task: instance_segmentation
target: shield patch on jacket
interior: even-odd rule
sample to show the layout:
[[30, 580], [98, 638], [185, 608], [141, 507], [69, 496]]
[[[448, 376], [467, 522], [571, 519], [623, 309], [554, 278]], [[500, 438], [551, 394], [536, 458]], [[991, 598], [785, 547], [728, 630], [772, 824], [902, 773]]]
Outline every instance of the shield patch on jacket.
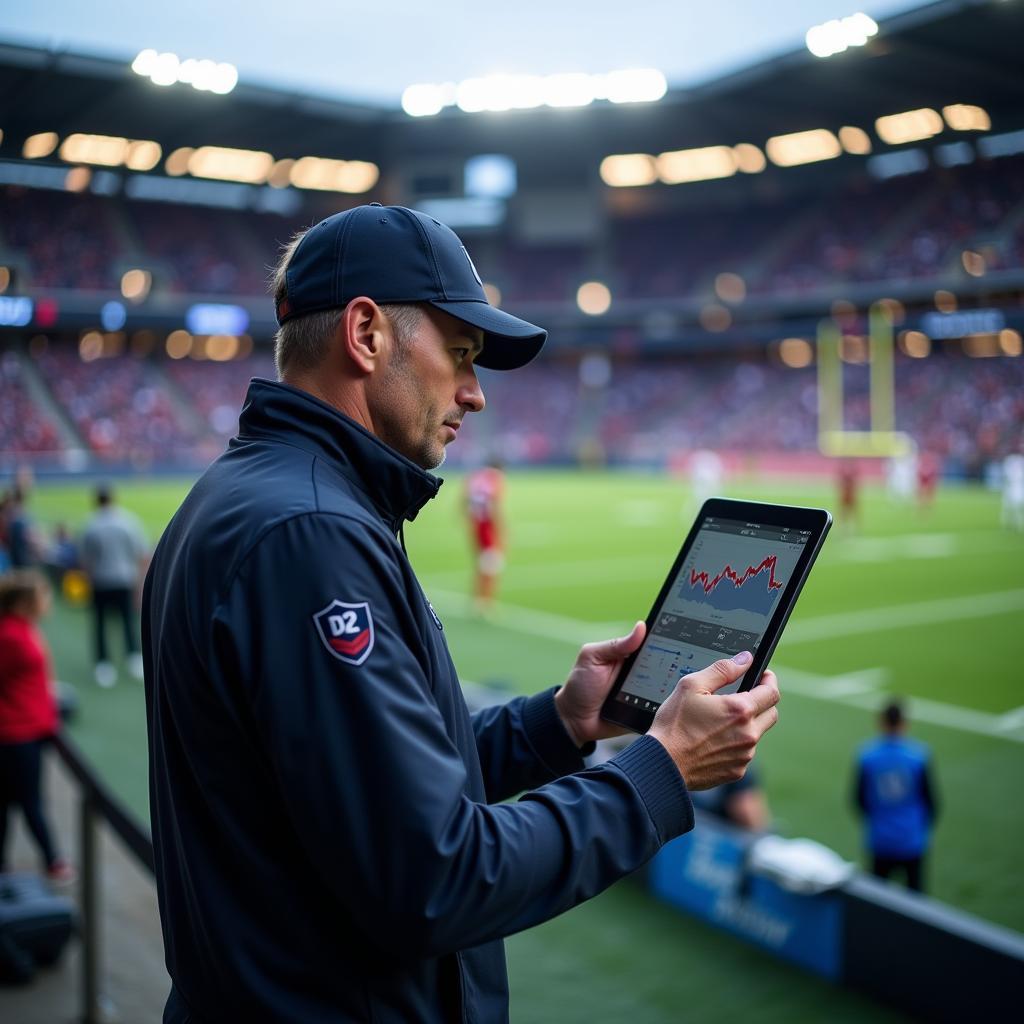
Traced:
[[374, 645], [374, 630], [372, 617], [368, 602], [348, 603], [336, 599], [315, 615], [313, 619], [322, 642], [331, 654], [343, 662], [357, 666], [365, 662]]

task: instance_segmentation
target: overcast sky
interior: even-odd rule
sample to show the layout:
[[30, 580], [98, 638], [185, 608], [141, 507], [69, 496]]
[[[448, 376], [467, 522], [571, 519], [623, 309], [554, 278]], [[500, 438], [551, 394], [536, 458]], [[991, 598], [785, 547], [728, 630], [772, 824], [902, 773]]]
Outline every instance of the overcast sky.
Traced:
[[820, 0], [585, 0], [574, 3], [532, 0], [469, 3], [450, 0], [371, 0], [363, 4], [317, 0], [162, 0], [86, 0], [8, 0], [0, 5], [0, 39], [132, 60], [143, 47], [234, 63], [242, 81], [299, 88], [324, 95], [397, 106], [403, 89], [413, 83], [454, 81], [495, 72], [548, 74], [563, 71], [603, 72], [628, 67], [658, 67], [673, 85], [692, 85], [752, 62], [803, 46], [803, 34], [814, 24], [862, 10], [877, 19], [923, 4], [916, 0]]

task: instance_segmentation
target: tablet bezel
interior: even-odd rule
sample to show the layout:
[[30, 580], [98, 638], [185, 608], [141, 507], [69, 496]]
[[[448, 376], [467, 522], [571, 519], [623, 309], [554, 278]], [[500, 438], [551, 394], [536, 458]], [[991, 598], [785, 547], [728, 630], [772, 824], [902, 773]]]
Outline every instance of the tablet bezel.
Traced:
[[739, 690], [747, 690], [757, 682], [773, 653], [806, 579], [831, 525], [832, 517], [826, 509], [757, 502], [714, 497], [704, 503], [667, 574], [646, 620], [647, 632], [643, 645], [624, 662], [602, 707], [601, 718], [643, 734], [651, 726], [655, 711], [618, 702], [615, 698], [648, 640], [653, 626], [671, 589], [705, 520], [711, 518], [736, 520], [760, 526], [772, 526], [811, 531], [811, 536], [792, 572], [759, 644], [750, 667], [740, 681]]

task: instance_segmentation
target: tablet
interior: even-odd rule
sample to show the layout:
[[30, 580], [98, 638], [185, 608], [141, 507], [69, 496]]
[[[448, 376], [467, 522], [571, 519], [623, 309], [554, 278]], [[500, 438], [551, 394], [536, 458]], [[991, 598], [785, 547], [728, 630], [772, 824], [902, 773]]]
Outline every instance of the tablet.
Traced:
[[603, 718], [641, 733], [648, 729], [659, 706], [673, 690], [681, 677], [746, 649], [754, 655], [746, 675], [724, 692], [749, 689], [758, 681], [771, 656], [831, 524], [831, 514], [820, 509], [713, 498], [705, 502], [676, 559], [647, 618], [647, 633], [642, 647], [625, 661], [601, 711]]

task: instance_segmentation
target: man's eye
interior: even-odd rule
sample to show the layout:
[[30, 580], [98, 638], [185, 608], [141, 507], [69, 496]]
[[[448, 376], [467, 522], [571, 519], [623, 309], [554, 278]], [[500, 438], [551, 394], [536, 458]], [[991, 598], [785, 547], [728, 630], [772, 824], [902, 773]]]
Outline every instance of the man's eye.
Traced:
[[462, 347], [460, 348], [456, 348], [452, 350], [456, 356], [459, 362], [464, 360], [471, 350], [467, 347]]

